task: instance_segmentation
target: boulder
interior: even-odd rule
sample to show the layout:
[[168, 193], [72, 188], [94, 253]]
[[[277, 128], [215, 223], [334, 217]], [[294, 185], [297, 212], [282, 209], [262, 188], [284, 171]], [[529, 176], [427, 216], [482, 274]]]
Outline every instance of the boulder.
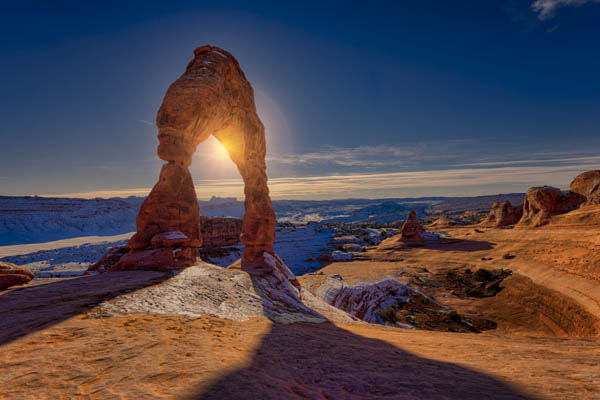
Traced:
[[517, 225], [524, 226], [531, 226], [535, 227], [547, 224], [552, 216], [562, 213], [570, 211], [578, 207], [586, 199], [581, 195], [572, 191], [563, 192], [559, 189], [547, 185], [542, 187], [534, 187], [529, 189], [526, 194], [523, 209], [523, 216]]
[[429, 223], [429, 227], [434, 228], [447, 228], [456, 225], [456, 223], [447, 216], [443, 215], [430, 224]]
[[600, 205], [600, 170], [594, 170], [592, 171], [585, 172], [575, 177], [570, 186], [571, 191], [585, 197], [585, 205]]
[[518, 223], [523, 214], [523, 205], [513, 206], [508, 200], [503, 202], [495, 202], [492, 206], [488, 216], [482, 223], [483, 226], [494, 227], [504, 227]]
[[411, 209], [401, 229], [401, 235], [402, 239], [411, 240], [420, 240], [422, 239], [421, 235], [426, 231], [420, 224], [415, 211]]
[[25, 268], [11, 263], [5, 262], [0, 261], [0, 290], [5, 289], [12, 286], [24, 284], [28, 282], [34, 278], [34, 274]]

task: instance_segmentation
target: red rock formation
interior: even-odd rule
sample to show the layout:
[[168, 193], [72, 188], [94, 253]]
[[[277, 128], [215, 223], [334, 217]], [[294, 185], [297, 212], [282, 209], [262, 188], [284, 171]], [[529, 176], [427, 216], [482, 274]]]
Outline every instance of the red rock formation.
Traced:
[[420, 224], [416, 214], [415, 210], [410, 210], [410, 211], [402, 227], [401, 232], [402, 239], [411, 240], [420, 240], [422, 239], [421, 235], [426, 231]]
[[11, 263], [5, 262], [0, 261], [0, 290], [16, 285], [20, 285], [28, 282], [34, 278], [34, 274], [25, 268], [16, 265]]
[[228, 246], [236, 244], [240, 242], [240, 236], [242, 232], [242, 220], [236, 218], [220, 217], [200, 217], [201, 221], [200, 226], [203, 242], [202, 246], [205, 248]]
[[508, 200], [501, 203], [495, 202], [492, 207], [488, 216], [481, 224], [485, 226], [496, 227], [502, 227], [517, 224], [522, 217], [523, 213], [523, 205], [513, 206]]
[[[223, 144], [232, 160], [237, 166], [245, 185], [245, 213], [242, 224], [241, 240], [245, 245], [242, 267], [245, 271], [259, 275], [272, 271], [272, 266], [266, 261], [265, 254], [275, 255], [271, 244], [275, 241], [275, 215], [268, 191], [265, 159], [266, 149], [264, 127], [256, 112], [252, 88], [234, 57], [223, 49], [204, 45], [194, 51], [194, 59], [188, 64], [184, 74], [169, 87], [156, 117], [159, 143], [157, 151], [159, 157], [168, 162], [163, 168], [158, 182], [142, 206], [136, 222], [137, 232], [127, 245], [132, 250], [110, 269], [168, 269], [192, 264], [197, 256], [197, 247], [201, 245], [200, 220], [194, 187], [187, 167], [191, 164], [197, 145], [205, 140], [212, 134]], [[167, 232], [177, 232], [186, 236], [189, 241], [179, 241], [177, 249], [162, 246], [172, 246], [162, 240], [153, 240], [154, 236]]]
[[535, 227], [547, 224], [552, 216], [572, 210], [578, 207], [586, 199], [578, 193], [569, 191], [564, 193], [559, 189], [548, 186], [542, 187], [534, 187], [529, 189], [526, 194], [523, 209], [523, 215], [518, 225], [534, 226]]
[[586, 205], [596, 205], [600, 204], [600, 169], [583, 173], [574, 178], [570, 185], [570, 190], [583, 196], [586, 198]]
[[134, 251], [149, 248], [154, 235], [166, 232], [180, 232], [188, 238], [187, 246], [198, 247], [203, 244], [200, 232], [200, 219], [198, 203], [191, 175], [186, 167], [173, 163], [169, 163], [162, 166], [159, 180], [143, 203], [136, 219], [136, 233], [128, 243], [128, 247]]

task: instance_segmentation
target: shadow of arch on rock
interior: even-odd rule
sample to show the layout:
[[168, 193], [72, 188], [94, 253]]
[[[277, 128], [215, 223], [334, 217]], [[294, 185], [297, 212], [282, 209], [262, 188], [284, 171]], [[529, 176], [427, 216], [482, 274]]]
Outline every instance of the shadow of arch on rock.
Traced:
[[118, 271], [105, 274], [92, 276], [85, 276], [32, 286], [19, 287], [0, 294], [0, 346], [7, 344], [19, 338], [54, 325], [82, 313], [104, 301], [109, 300], [122, 294], [160, 283], [173, 276], [173, 272], [141, 271]]
[[179, 398], [186, 399], [281, 399], [285, 398], [352, 399], [477, 399], [534, 399], [531, 395], [526, 394], [491, 376], [455, 364], [424, 358], [384, 341], [360, 336], [329, 322], [319, 323], [300, 322], [289, 324], [273, 323], [270, 332], [264, 336], [249, 365], [225, 375], [215, 382], [198, 386]]

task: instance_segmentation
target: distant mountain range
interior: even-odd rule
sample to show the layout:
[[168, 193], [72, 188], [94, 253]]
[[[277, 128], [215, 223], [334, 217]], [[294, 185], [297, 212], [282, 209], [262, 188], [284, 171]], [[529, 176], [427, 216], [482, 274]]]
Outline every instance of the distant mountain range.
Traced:
[[[99, 199], [54, 198], [33, 196], [23, 197], [0, 196], [0, 245], [8, 245], [43, 242], [82, 236], [99, 235], [114, 235], [135, 231], [135, 217], [144, 198], [138, 197]], [[419, 217], [424, 217], [430, 214], [450, 214], [461, 213], [467, 210], [488, 211], [494, 202], [508, 200], [515, 204], [522, 203], [524, 193], [512, 193], [487, 196], [449, 198], [445, 197], [406, 198], [384, 199], [352, 199], [311, 201], [305, 200], [277, 200], [273, 201], [278, 221], [300, 224], [312, 221], [327, 223], [381, 223], [398, 221], [406, 216], [410, 209], [415, 209]], [[209, 216], [228, 216], [242, 218], [244, 211], [244, 203], [234, 198], [220, 198], [214, 197], [208, 201], [199, 201], [201, 215]]]

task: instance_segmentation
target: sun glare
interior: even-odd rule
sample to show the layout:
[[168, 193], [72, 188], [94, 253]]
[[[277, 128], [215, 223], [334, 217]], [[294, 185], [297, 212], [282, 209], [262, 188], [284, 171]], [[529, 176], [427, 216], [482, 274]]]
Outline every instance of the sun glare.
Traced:
[[229, 158], [229, 155], [227, 150], [225, 146], [217, 140], [215, 140], [215, 143], [216, 151], [220, 156], [224, 157]]

